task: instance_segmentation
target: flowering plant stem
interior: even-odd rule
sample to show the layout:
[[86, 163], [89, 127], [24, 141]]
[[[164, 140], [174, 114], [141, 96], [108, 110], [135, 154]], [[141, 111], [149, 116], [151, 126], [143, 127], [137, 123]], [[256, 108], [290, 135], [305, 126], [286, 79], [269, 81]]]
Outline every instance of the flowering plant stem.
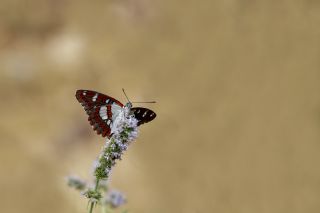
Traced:
[[[129, 114], [130, 108], [124, 107], [114, 121], [111, 129], [112, 137], [107, 139], [105, 145], [104, 145], [99, 157], [95, 162], [94, 167], [94, 174], [96, 182], [94, 188], [89, 187], [86, 182], [76, 177], [70, 177], [68, 185], [80, 190], [84, 190], [82, 194], [89, 199], [89, 205], [88, 213], [93, 213], [93, 210], [96, 204], [101, 204], [102, 206], [109, 207], [112, 209], [116, 208], [125, 203], [125, 198], [121, 193], [114, 191], [111, 192], [106, 195], [107, 189], [103, 181], [108, 180], [112, 167], [116, 165], [116, 160], [121, 160], [122, 153], [127, 150], [129, 144], [137, 138], [138, 132], [137, 128], [138, 124], [138, 120], [131, 114]], [[106, 212], [107, 208], [103, 209], [103, 211]]]
[[[98, 177], [96, 180], [94, 192], [98, 193], [96, 192], [98, 192], [98, 188], [100, 179]], [[90, 201], [89, 200], [90, 204], [90, 207], [88, 213], [92, 213], [95, 203], [96, 202]]]

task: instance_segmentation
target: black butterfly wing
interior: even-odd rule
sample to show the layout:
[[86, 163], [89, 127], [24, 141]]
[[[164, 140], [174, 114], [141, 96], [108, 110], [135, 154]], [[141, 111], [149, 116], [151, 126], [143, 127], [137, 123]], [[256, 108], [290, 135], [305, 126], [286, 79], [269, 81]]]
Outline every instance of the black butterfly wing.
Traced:
[[134, 107], [132, 108], [131, 109], [132, 114], [133, 113], [135, 117], [138, 121], [138, 126], [140, 126], [140, 125], [151, 121], [156, 117], [156, 113], [153, 111], [149, 109], [140, 107]]
[[112, 108], [122, 108], [123, 104], [117, 100], [109, 96], [94, 91], [88, 90], [77, 90], [76, 97], [79, 102], [84, 108], [84, 109], [88, 115], [88, 120], [94, 129], [97, 133], [102, 135], [102, 137], [106, 137], [111, 138], [111, 124], [113, 123], [112, 116]]

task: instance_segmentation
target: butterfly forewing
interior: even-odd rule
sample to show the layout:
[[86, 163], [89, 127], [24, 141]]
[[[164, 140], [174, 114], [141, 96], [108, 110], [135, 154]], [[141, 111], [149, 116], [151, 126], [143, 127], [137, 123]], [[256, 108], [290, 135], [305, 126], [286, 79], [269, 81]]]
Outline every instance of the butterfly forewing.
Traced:
[[138, 126], [140, 126], [140, 125], [151, 121], [156, 117], [156, 113], [149, 109], [140, 107], [133, 107], [131, 110], [135, 117], [138, 121]]
[[77, 100], [83, 105], [88, 105], [88, 107], [95, 105], [105, 105], [114, 103], [119, 105], [119, 106], [123, 107], [123, 104], [119, 101], [111, 97], [95, 91], [87, 90], [77, 90], [76, 95]]
[[77, 90], [76, 95], [77, 99], [84, 108], [89, 117], [88, 120], [96, 132], [104, 137], [111, 138], [111, 126], [113, 122], [113, 113], [118, 110], [122, 109], [123, 104], [117, 100], [111, 97], [94, 91], [88, 90]]

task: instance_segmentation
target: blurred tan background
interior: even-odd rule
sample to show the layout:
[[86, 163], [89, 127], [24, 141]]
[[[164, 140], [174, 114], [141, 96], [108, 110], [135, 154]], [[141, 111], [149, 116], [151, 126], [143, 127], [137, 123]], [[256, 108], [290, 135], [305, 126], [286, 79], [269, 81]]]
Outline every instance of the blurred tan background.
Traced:
[[0, 168], [0, 212], [13, 213], [50, 212], [86, 212], [87, 201], [76, 192], [65, 185], [64, 177], [69, 174], [78, 174], [90, 180], [92, 164], [105, 140], [92, 131], [84, 111], [74, 96], [76, 89], [92, 89], [105, 93], [126, 102], [120, 88], [124, 87], [132, 100], [157, 100], [157, 104], [144, 106], [155, 110], [159, 116], [154, 121], [140, 128], [140, 136], [113, 170], [110, 186], [125, 192], [129, 202], [124, 208], [133, 213], [147, 212], [152, 213], [176, 212], [193, 213], [211, 212], [242, 213], [302, 213], [320, 212], [320, 95], [320, 2], [313, 0], [296, 1], [292, 0], [272, 1], [268, 0], [180, 1], [116, 0], [76, 1], [72, 0], [2, 0], [0, 6]]

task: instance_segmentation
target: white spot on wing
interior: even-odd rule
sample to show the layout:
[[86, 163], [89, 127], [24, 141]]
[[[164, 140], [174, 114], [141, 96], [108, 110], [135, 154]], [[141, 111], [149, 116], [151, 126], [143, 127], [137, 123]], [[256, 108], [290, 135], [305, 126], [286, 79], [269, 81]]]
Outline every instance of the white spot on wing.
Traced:
[[108, 118], [107, 113], [107, 107], [106, 106], [102, 106], [99, 111], [99, 114], [101, 118], [105, 120], [106, 119]]
[[109, 119], [107, 122], [107, 125], [110, 125], [111, 121]]
[[140, 108], [137, 112], [138, 114], [140, 112]]
[[95, 102], [98, 96], [97, 92], [93, 97], [92, 100], [94, 102]]
[[145, 111], [143, 115], [141, 116], [144, 117], [145, 117], [148, 111]]
[[104, 102], [109, 103], [110, 99], [106, 99], [106, 101]]

